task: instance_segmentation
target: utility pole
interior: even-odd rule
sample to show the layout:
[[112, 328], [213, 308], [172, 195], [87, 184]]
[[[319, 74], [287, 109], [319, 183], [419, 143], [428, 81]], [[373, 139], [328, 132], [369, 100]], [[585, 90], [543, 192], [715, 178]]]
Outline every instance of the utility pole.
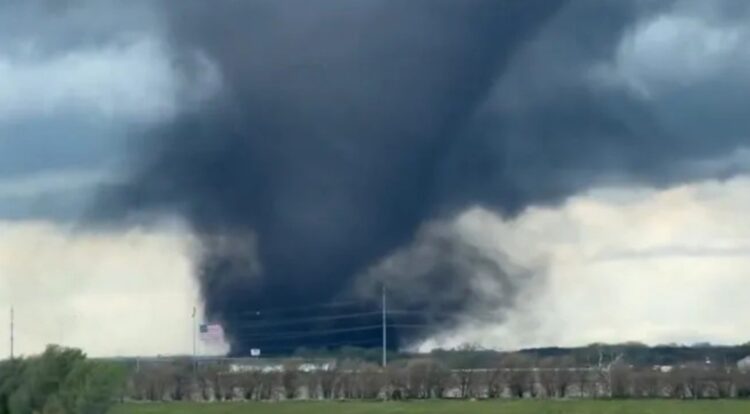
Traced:
[[11, 305], [10, 312], [10, 360], [12, 361], [14, 358], [14, 309]]
[[382, 290], [382, 367], [386, 369], [387, 361], [387, 336], [386, 315], [387, 311], [386, 304], [386, 289], [384, 284]]

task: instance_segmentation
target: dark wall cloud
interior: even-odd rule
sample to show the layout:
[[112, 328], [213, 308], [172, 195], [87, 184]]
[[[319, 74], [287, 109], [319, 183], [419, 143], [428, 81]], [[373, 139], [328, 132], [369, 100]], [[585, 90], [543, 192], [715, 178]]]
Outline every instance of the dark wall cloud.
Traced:
[[[486, 310], [510, 307], [522, 281], [448, 232], [416, 232], [475, 203], [513, 214], [531, 204], [554, 201], [613, 176], [658, 183], [680, 179], [681, 173], [673, 167], [706, 154], [705, 142], [682, 141], [661, 126], [649, 103], [621, 88], [603, 88], [587, 76], [588, 67], [611, 58], [622, 36], [642, 20], [670, 6], [646, 2], [521, 0], [515, 1], [186, 1], [165, 5], [161, 11], [169, 30], [169, 41], [177, 56], [203, 55], [216, 65], [223, 80], [222, 90], [211, 103], [152, 130], [137, 149], [127, 184], [101, 194], [108, 220], [153, 211], [183, 214], [202, 243], [197, 270], [209, 316], [225, 321], [236, 353], [244, 353], [264, 335], [279, 334], [273, 324], [258, 324], [248, 333], [248, 316], [256, 309], [297, 307], [343, 300], [366, 285], [375, 294], [380, 288], [361, 281], [361, 277], [387, 282], [400, 306], [412, 312], [411, 324], [422, 328], [394, 332], [394, 342], [409, 343], [455, 321], [457, 316], [480, 305]], [[284, 347], [355, 343], [379, 337], [377, 330], [320, 337], [288, 335]], [[499, 294], [477, 302], [477, 273], [494, 275]], [[382, 271], [385, 262], [409, 269], [413, 260], [431, 262], [410, 279], [404, 269]], [[344, 324], [308, 322], [295, 330], [343, 329]], [[734, 140], [711, 147], [711, 155], [726, 154], [738, 145]], [[371, 303], [361, 302], [359, 311], [372, 309]], [[419, 289], [413, 296], [404, 289]]]

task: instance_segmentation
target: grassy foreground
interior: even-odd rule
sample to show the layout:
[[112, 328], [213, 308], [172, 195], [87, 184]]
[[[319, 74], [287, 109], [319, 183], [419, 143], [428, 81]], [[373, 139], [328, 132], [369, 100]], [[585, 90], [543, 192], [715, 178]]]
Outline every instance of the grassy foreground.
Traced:
[[112, 410], [112, 414], [292, 414], [490, 414], [664, 414], [750, 414], [750, 401], [685, 401], [663, 400], [637, 401], [601, 401], [581, 400], [579, 401], [504, 401], [482, 402], [458, 401], [428, 401], [396, 403], [392, 402], [295, 402], [273, 403], [169, 403], [159, 404], [151, 403], [118, 405]]

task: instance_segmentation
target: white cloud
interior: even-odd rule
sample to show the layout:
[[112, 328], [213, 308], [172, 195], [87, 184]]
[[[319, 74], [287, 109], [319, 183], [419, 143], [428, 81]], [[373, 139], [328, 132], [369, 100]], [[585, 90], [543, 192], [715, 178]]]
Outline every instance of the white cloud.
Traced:
[[[651, 343], [711, 341], [717, 343], [736, 343], [750, 340], [750, 274], [750, 215], [750, 175], [726, 181], [708, 181], [661, 190], [642, 188], [599, 189], [573, 197], [559, 207], [531, 208], [510, 221], [480, 207], [466, 210], [452, 225], [470, 242], [500, 256], [509, 256], [514, 264], [539, 271], [542, 277], [518, 299], [518, 305], [497, 325], [466, 326], [429, 344], [454, 345], [468, 341], [501, 348], [552, 345], [568, 345], [635, 340]], [[178, 226], [104, 233], [81, 233], [49, 222], [0, 222], [0, 308], [5, 313], [12, 303], [16, 308], [18, 352], [30, 354], [53, 342], [80, 347], [94, 355], [147, 355], [191, 352], [191, 307], [199, 301], [198, 289], [191, 275], [192, 238]], [[0, 341], [0, 354], [7, 353], [7, 341]], [[6, 324], [0, 325], [0, 336], [7, 336]]]
[[[92, 355], [127, 355], [190, 354], [192, 347], [191, 311], [194, 305], [199, 304], [198, 289], [191, 275], [192, 267], [190, 260], [191, 239], [185, 232], [173, 229], [134, 229], [121, 233], [79, 233], [52, 223], [28, 222], [0, 222], [0, 308], [5, 316], [12, 304], [15, 308], [16, 324], [16, 352], [26, 354], [37, 352], [50, 342], [79, 347]], [[0, 354], [7, 355], [9, 342], [3, 339], [0, 343]], [[7, 323], [2, 323], [1, 335], [7, 338]]]
[[658, 191], [651, 189], [633, 189], [599, 190], [574, 197], [557, 208], [532, 208], [513, 220], [506, 220], [489, 211], [477, 208], [466, 211], [454, 224], [477, 245], [506, 252], [518, 263], [543, 272], [544, 282], [525, 293], [507, 320], [495, 327], [469, 326], [426, 344], [455, 345], [464, 341], [509, 348], [542, 345], [580, 345], [598, 341], [615, 342], [634, 340], [652, 343], [711, 341], [715, 343], [741, 343], [750, 340], [750, 273], [750, 215], [750, 175], [723, 182], [709, 181]]
[[4, 54], [0, 50], [0, 120], [30, 118], [58, 113], [73, 113], [80, 115], [143, 121], [153, 121], [174, 115], [185, 102], [199, 100], [215, 92], [219, 83], [217, 71], [206, 59], [196, 58], [200, 68], [196, 79], [188, 79], [175, 69], [168, 52], [160, 41], [146, 37], [112, 43], [100, 48], [75, 49], [62, 53], [38, 56], [31, 44], [24, 53]]

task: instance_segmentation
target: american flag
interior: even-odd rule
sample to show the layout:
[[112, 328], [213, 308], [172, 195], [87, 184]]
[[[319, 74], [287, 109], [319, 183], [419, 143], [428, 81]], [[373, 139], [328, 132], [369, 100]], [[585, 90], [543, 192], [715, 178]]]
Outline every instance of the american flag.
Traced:
[[219, 324], [201, 324], [199, 330], [201, 340], [205, 342], [219, 343], [223, 342], [224, 338], [224, 332], [222, 326]]

